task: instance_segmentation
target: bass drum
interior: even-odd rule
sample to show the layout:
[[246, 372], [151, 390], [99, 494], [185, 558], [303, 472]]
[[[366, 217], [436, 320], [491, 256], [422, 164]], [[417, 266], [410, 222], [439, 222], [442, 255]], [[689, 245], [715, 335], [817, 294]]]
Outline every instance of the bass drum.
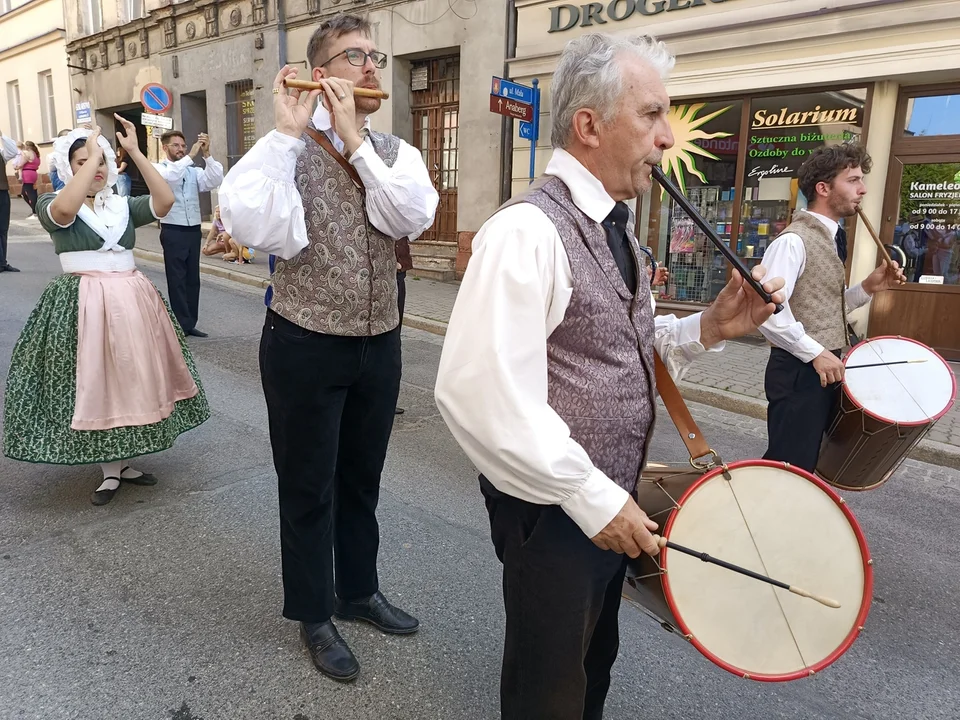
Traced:
[[824, 436], [815, 473], [835, 487], [847, 490], [865, 490], [878, 487], [890, 477], [910, 451], [951, 407], [956, 396], [956, 381], [953, 371], [943, 358], [932, 349], [914, 340], [900, 337], [877, 337], [857, 344], [844, 358], [845, 376], [837, 407]]
[[645, 555], [629, 562], [623, 594], [668, 628], [686, 639], [709, 660], [730, 673], [757, 681], [782, 682], [809, 676], [832, 664], [850, 647], [863, 628], [872, 597], [872, 562], [861, 528], [842, 499], [818, 478], [782, 463], [760, 460], [737, 462], [701, 475], [690, 470], [646, 468], [637, 489], [639, 506], [659, 524], [661, 533], [668, 540], [840, 602], [839, 610], [665, 547], [656, 559]]

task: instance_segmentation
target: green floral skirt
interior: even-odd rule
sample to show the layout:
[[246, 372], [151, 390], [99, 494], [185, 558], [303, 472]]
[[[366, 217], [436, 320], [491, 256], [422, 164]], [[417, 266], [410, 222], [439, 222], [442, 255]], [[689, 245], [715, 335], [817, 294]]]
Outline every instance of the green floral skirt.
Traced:
[[134, 458], [170, 448], [179, 435], [203, 423], [211, 415], [193, 359], [182, 332], [165, 299], [164, 303], [177, 334], [186, 364], [198, 386], [199, 394], [189, 399], [177, 402], [171, 415], [159, 422], [150, 425], [121, 427], [104, 430], [79, 431], [71, 429], [76, 393], [79, 275], [65, 274], [53, 280], [47, 287], [30, 316], [14, 349], [7, 381], [4, 408], [4, 454], [13, 459], [36, 463], [73, 465], [103, 463]]

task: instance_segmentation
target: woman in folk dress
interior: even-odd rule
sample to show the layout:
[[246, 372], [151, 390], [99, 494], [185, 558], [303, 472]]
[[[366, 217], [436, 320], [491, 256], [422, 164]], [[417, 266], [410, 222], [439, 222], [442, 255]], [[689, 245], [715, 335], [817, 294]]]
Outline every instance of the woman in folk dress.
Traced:
[[117, 196], [112, 188], [118, 178], [115, 153], [97, 129], [77, 129], [57, 139], [50, 159], [66, 184], [60, 192], [42, 195], [35, 206], [39, 221], [50, 234], [64, 272], [49, 284], [28, 320], [15, 347], [8, 376], [4, 410], [4, 452], [7, 457], [28, 462], [72, 465], [100, 464], [104, 480], [90, 497], [93, 505], [104, 505], [111, 500], [122, 482], [152, 486], [158, 480], [129, 466], [132, 458], [170, 448], [178, 435], [203, 423], [209, 416], [209, 408], [184, 337], [157, 288], [136, 269], [133, 254], [136, 227], [152, 223], [167, 213], [175, 201], [171, 189], [139, 149], [133, 124], [115, 115], [124, 127], [117, 140], [143, 175], [151, 195], [133, 198]]

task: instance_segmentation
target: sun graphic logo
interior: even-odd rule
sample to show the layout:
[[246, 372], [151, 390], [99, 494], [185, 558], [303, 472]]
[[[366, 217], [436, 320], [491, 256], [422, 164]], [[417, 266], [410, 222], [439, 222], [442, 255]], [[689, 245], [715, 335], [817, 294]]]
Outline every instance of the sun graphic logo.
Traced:
[[[687, 181], [686, 173], [691, 173], [704, 183], [708, 182], [703, 173], [696, 166], [697, 155], [713, 160], [720, 160], [717, 156], [698, 145], [695, 141], [729, 137], [733, 133], [723, 132], [706, 133], [701, 127], [731, 109], [733, 104], [698, 118], [699, 113], [707, 103], [696, 104], [671, 106], [668, 113], [668, 120], [674, 139], [674, 145], [663, 153], [661, 164], [664, 174], [668, 176], [672, 174], [682, 193], [686, 195]], [[661, 199], [666, 192], [661, 189]]]

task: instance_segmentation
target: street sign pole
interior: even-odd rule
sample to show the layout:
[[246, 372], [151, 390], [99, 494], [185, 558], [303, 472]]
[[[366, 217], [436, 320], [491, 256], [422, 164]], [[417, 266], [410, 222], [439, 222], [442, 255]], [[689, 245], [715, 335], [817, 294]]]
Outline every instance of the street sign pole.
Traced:
[[539, 135], [540, 109], [540, 91], [538, 86], [539, 80], [534, 78], [532, 82], [533, 88], [533, 110], [532, 127], [529, 174], [529, 183], [534, 182], [536, 170], [535, 168], [536, 148]]

